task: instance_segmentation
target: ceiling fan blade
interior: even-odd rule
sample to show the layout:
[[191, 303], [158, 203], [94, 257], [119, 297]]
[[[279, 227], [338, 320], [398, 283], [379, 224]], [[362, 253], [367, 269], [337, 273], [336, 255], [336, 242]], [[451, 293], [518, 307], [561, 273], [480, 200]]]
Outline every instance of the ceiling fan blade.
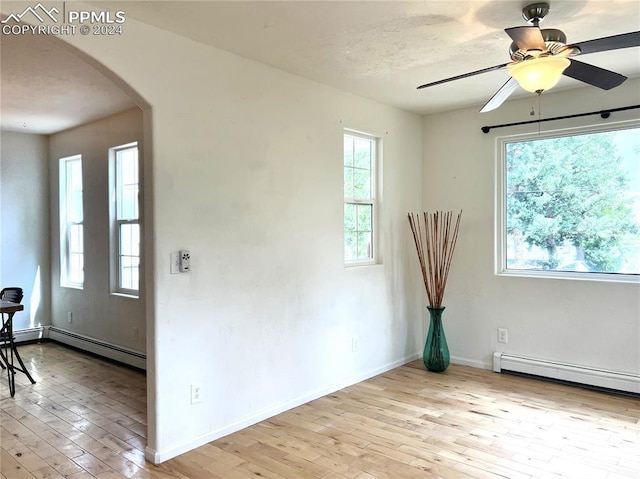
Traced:
[[566, 46], [566, 48], [576, 47], [580, 50], [580, 54], [585, 54], [640, 46], [640, 31], [639, 31], [595, 39]]
[[609, 90], [622, 84], [627, 78], [627, 77], [618, 73], [571, 59], [571, 64], [564, 70], [563, 75], [570, 77], [605, 90]]
[[505, 68], [511, 62], [503, 64], [494, 66], [471, 72], [459, 75], [441, 80], [429, 83], [424, 84], [417, 87], [417, 89], [421, 89], [445, 83], [469, 77], [480, 74], [498, 70]]
[[518, 82], [512, 77], [505, 83], [481, 109], [480, 112], [484, 113], [485, 112], [491, 111], [499, 107], [515, 90], [518, 86]]
[[521, 26], [504, 29], [505, 31], [517, 45], [519, 49], [524, 51], [529, 50], [539, 50], [544, 51], [546, 48], [543, 36], [539, 28], [535, 26]]

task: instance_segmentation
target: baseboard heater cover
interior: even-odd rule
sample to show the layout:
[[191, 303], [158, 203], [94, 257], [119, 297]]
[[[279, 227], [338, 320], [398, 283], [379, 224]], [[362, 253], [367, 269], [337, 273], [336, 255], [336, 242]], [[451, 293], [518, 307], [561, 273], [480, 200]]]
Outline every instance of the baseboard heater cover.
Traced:
[[51, 326], [49, 328], [48, 335], [50, 340], [56, 341], [117, 361], [142, 369], [146, 369], [146, 355], [140, 352], [84, 335], [82, 335]]
[[32, 328], [18, 330], [14, 330], [14, 339], [16, 343], [38, 341], [46, 338], [46, 331], [45, 327], [38, 327]]
[[493, 368], [494, 372], [509, 371], [532, 375], [614, 390], [640, 394], [640, 375], [611, 371], [532, 358], [513, 355], [501, 352], [495, 352], [493, 358]]

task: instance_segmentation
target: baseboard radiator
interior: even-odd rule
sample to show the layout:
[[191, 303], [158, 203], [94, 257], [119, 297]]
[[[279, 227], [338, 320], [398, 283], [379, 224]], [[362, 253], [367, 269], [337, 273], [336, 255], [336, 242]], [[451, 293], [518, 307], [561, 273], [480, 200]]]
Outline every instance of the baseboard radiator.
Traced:
[[146, 369], [146, 355], [140, 352], [109, 343], [98, 339], [82, 335], [51, 326], [48, 330], [48, 336], [50, 340], [56, 341], [89, 352], [142, 369]]
[[493, 359], [493, 370], [497, 372], [508, 371], [526, 374], [591, 386], [633, 393], [640, 394], [640, 375], [604, 370], [525, 357], [518, 356], [495, 351]]
[[17, 330], [14, 331], [14, 339], [16, 343], [25, 342], [33, 342], [42, 340], [46, 338], [46, 334], [47, 332], [45, 327], [38, 327], [36, 328], [32, 328]]

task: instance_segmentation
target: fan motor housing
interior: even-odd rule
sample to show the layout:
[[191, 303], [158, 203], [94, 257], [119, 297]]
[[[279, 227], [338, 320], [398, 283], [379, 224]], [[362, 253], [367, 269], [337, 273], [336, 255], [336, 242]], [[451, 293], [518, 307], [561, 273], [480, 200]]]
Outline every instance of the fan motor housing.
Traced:
[[[558, 29], [540, 29], [545, 45], [546, 51], [551, 54], [555, 54], [566, 45], [567, 39], [565, 33]], [[512, 60], [517, 61], [522, 60], [531, 55], [527, 51], [523, 51], [519, 49], [515, 42], [512, 42], [510, 46], [509, 53]]]

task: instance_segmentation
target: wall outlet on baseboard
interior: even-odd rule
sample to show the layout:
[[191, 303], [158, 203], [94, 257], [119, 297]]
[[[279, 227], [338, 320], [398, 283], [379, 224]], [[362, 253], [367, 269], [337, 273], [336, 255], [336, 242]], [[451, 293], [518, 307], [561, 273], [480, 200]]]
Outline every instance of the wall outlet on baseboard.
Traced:
[[72, 312], [68, 312], [67, 315], [67, 321], [69, 324], [73, 323], [73, 314]]
[[359, 348], [358, 338], [354, 337], [352, 338], [351, 347], [353, 353], [357, 352]]

